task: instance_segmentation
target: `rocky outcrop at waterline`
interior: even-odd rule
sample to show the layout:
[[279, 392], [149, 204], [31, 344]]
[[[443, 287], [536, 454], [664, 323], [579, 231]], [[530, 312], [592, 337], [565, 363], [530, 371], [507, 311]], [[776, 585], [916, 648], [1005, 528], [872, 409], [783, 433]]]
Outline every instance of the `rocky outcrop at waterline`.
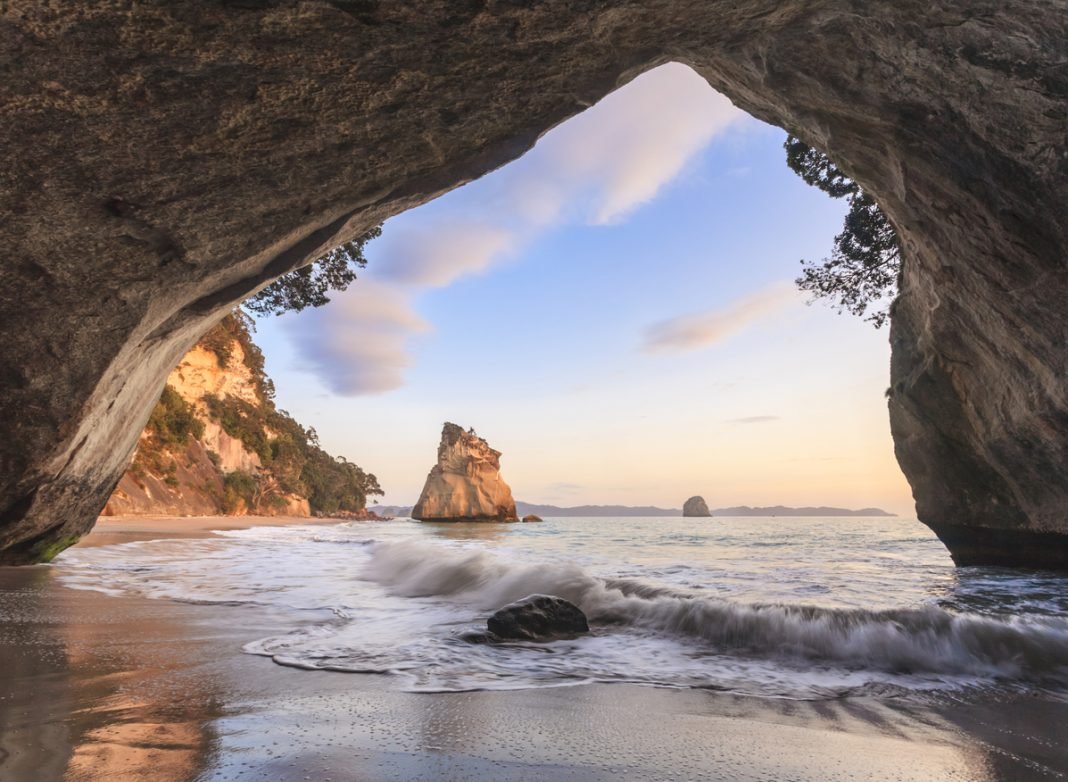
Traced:
[[847, 0], [654, 0], [548, 0], [536, 4], [292, 2], [44, 3], [12, 0], [0, 14], [4, 77], [0, 86], [0, 144], [6, 159], [0, 186], [0, 244], [5, 250], [0, 298], [0, 563], [28, 563], [87, 532], [122, 474], [168, 373], [223, 313], [270, 281], [396, 215], [518, 157], [546, 131], [648, 68], [673, 60], [688, 64], [742, 108], [825, 151], [879, 203], [897, 229], [905, 255], [901, 296], [892, 313], [893, 366], [889, 404], [896, 450], [920, 513], [961, 560], [1068, 566], [1068, 387], [1066, 375], [1068, 204], [1068, 18], [1058, 4], [1036, 0], [858, 3]]
[[430, 471], [419, 499], [411, 513], [411, 518], [423, 521], [470, 521], [513, 522], [517, 520], [515, 504], [509, 487], [500, 476], [500, 452], [493, 449], [472, 430], [466, 430], [455, 424], [446, 422], [443, 428], [435, 465]]
[[569, 601], [555, 596], [535, 594], [509, 604], [496, 611], [487, 621], [488, 640], [518, 640], [542, 642], [572, 638], [589, 632], [588, 619], [581, 609]]
[[712, 515], [704, 498], [700, 496], [693, 496], [686, 500], [683, 506], [682, 513], [682, 517], [711, 517]]

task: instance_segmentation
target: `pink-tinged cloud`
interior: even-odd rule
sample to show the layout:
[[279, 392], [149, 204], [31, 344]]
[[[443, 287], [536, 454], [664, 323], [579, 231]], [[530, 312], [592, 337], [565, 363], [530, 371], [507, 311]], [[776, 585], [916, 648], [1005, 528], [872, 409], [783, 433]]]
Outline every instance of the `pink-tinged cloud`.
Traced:
[[592, 195], [587, 221], [599, 224], [614, 223], [656, 196], [662, 187], [678, 176], [687, 162], [719, 133], [746, 116], [687, 66], [671, 63], [648, 73], [600, 101], [596, 106], [547, 135], [534, 151], [544, 156], [547, 165], [540, 170], [554, 173], [567, 197], [588, 190]]
[[375, 248], [375, 274], [378, 278], [403, 285], [418, 287], [444, 287], [466, 274], [482, 272], [499, 262], [516, 248], [516, 236], [505, 227], [475, 221], [448, 221], [407, 227], [393, 235], [388, 233], [380, 239], [381, 245]]
[[360, 279], [346, 292], [337, 296], [327, 307], [309, 312], [294, 320], [291, 335], [299, 342], [302, 359], [330, 390], [341, 395], [373, 394], [393, 390], [403, 385], [404, 371], [410, 364], [407, 341], [413, 336], [428, 329], [428, 324], [413, 311], [408, 297], [391, 286], [369, 279]]
[[[450, 195], [444, 210], [410, 214], [386, 224], [383, 236], [369, 247], [370, 264], [367, 273], [323, 313], [309, 313], [294, 319], [294, 334], [313, 369], [331, 389], [344, 394], [377, 393], [402, 386], [405, 367], [410, 365], [408, 338], [427, 327], [414, 313], [412, 302], [425, 289], [446, 287], [465, 275], [484, 273], [510, 259], [540, 234], [567, 223], [615, 223], [652, 198], [684, 168], [685, 164], [717, 135], [746, 116], [683, 64], [668, 64], [640, 76], [577, 117], [550, 131], [519, 161]], [[385, 310], [375, 304], [389, 300]]]
[[705, 348], [720, 342], [759, 321], [772, 317], [798, 301], [798, 293], [786, 283], [778, 283], [739, 299], [725, 308], [701, 313], [683, 315], [654, 324], [646, 330], [642, 345], [643, 351], [653, 353], [681, 352]]

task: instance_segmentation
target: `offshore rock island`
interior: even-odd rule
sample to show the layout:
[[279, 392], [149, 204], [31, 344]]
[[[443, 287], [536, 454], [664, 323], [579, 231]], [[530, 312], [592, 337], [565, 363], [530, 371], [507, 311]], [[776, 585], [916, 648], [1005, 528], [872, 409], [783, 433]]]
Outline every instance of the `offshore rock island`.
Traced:
[[447, 422], [443, 428], [437, 455], [437, 462], [431, 470], [418, 501], [411, 511], [411, 518], [423, 521], [444, 521], [513, 522], [518, 520], [515, 503], [510, 488], [500, 476], [500, 452], [492, 448], [472, 430], [465, 430], [456, 424]]
[[713, 516], [707, 504], [703, 497], [699, 496], [693, 496], [686, 500], [683, 507], [682, 514], [685, 517], [708, 517]]

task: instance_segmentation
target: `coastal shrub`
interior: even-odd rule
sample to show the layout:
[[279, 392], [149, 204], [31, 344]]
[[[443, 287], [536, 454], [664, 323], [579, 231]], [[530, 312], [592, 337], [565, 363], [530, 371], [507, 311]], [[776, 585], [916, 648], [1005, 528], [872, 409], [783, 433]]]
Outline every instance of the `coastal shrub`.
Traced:
[[247, 450], [257, 454], [265, 467], [272, 461], [272, 450], [265, 431], [266, 417], [263, 408], [255, 406], [244, 400], [233, 397], [220, 398], [214, 395], [206, 395], [203, 399], [208, 409], [209, 415], [218, 422], [224, 431], [233, 438], [240, 440]]
[[191, 439], [199, 439], [204, 434], [204, 422], [197, 416], [194, 407], [186, 402], [172, 386], [167, 384], [151, 414], [130, 469], [139, 485], [144, 486], [144, 479], [147, 473], [163, 476], [166, 483], [172, 486], [177, 485], [176, 473], [177, 467], [173, 454], [186, 446]]
[[369, 496], [380, 496], [384, 494], [373, 474], [367, 473], [358, 466], [341, 457], [332, 457], [317, 447], [309, 450], [309, 457], [300, 476], [308, 489], [309, 504], [314, 511], [327, 515], [339, 512], [355, 512], [364, 509]]
[[381, 226], [377, 226], [359, 237], [330, 251], [311, 264], [284, 275], [244, 302], [243, 307], [259, 316], [278, 315], [291, 311], [298, 312], [306, 308], [323, 306], [330, 301], [327, 293], [334, 291], [344, 291], [356, 277], [356, 269], [365, 267], [364, 247], [368, 242], [381, 235]]
[[234, 339], [225, 321], [232, 316], [228, 316], [222, 322], [208, 332], [199, 340], [198, 345], [214, 354], [219, 368], [224, 369], [228, 367], [233, 354]]
[[784, 144], [788, 166], [808, 184], [822, 190], [833, 198], [846, 198], [849, 205], [842, 231], [835, 238], [831, 256], [818, 263], [802, 260], [802, 275], [794, 281], [796, 285], [815, 299], [830, 299], [837, 310], [861, 316], [878, 328], [885, 323], [889, 315], [888, 306], [878, 307], [880, 300], [895, 298], [901, 266], [901, 245], [895, 229], [873, 198], [836, 166], [827, 156], [793, 136], [789, 136]]
[[185, 444], [189, 437], [197, 439], [203, 436], [204, 424], [196, 415], [193, 407], [183, 399], [173, 386], [167, 384], [150, 417], [147, 427], [159, 444], [166, 446], [180, 446]]
[[240, 440], [246, 448], [260, 457], [261, 464], [269, 469], [277, 484], [277, 492], [307, 496], [311, 510], [318, 513], [357, 512], [364, 508], [369, 497], [383, 494], [376, 477], [341, 457], [335, 458], [318, 447], [318, 436], [313, 430], [304, 428], [286, 412], [275, 408], [272, 402], [266, 401], [258, 407], [240, 399], [206, 396], [204, 400], [210, 415], [230, 436]]
[[255, 507], [255, 497], [258, 487], [258, 478], [250, 473], [238, 470], [224, 475], [223, 480], [224, 489], [222, 505], [225, 513], [233, 513], [240, 509], [242, 502], [249, 511]]
[[273, 383], [265, 374], [263, 353], [252, 340], [251, 335], [255, 328], [255, 321], [247, 314], [238, 308], [226, 316], [197, 342], [199, 346], [215, 354], [219, 367], [224, 369], [228, 367], [234, 353], [234, 344], [240, 345], [243, 356], [243, 363], [249, 370], [259, 396], [264, 402], [274, 399], [275, 390]]

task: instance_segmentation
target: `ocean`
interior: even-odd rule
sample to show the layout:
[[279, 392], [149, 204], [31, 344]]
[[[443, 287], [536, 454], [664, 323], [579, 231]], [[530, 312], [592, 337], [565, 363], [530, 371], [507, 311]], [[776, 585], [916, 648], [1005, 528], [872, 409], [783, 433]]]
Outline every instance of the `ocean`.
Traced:
[[[268, 607], [282, 618], [286, 631], [250, 642], [243, 650], [293, 668], [385, 675], [393, 688], [413, 692], [509, 690], [610, 682], [714, 690], [760, 697], [814, 700], [848, 697], [923, 698], [1013, 690], [1068, 694], [1068, 575], [989, 568], [956, 568], [934, 534], [914, 519], [884, 518], [553, 518], [539, 524], [431, 524], [403, 520], [228, 530], [213, 538], [145, 541], [69, 550], [52, 566], [61, 583], [74, 588], [198, 604]], [[551, 643], [476, 644], [465, 639], [498, 607], [535, 593], [557, 595], [576, 603], [590, 617], [590, 635]]]

